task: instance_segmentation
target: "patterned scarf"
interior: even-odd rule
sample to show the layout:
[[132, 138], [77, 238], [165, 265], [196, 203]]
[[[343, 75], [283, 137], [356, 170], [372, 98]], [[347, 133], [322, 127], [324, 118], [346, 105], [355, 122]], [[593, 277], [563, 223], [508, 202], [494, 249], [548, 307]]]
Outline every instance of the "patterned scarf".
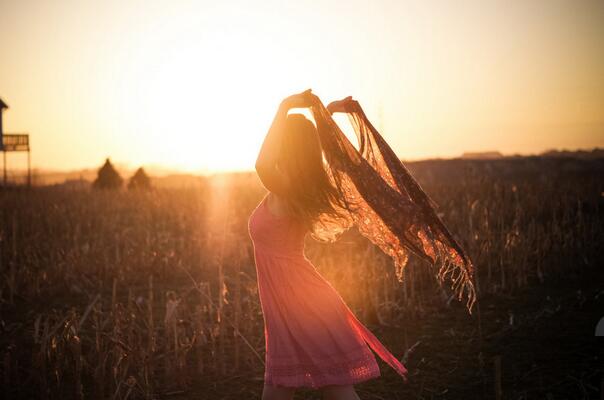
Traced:
[[[327, 109], [321, 102], [310, 108], [315, 119], [326, 162], [326, 171], [342, 197], [354, 207], [347, 211], [342, 208], [344, 219], [324, 214], [320, 216], [316, 228], [312, 234], [317, 241], [334, 241], [354, 224], [365, 237], [394, 259], [397, 279], [402, 283], [404, 270], [410, 252], [437, 268], [435, 275], [440, 285], [448, 277], [454, 294], [461, 301], [465, 291], [467, 298], [466, 307], [471, 315], [476, 296], [473, 280], [475, 268], [467, 255], [448, 230], [435, 211], [435, 204], [425, 193], [387, 143], [369, 121], [358, 102], [349, 97], [343, 100], [331, 103]], [[359, 149], [354, 147], [330, 115], [335, 112], [347, 113], [358, 139]]]

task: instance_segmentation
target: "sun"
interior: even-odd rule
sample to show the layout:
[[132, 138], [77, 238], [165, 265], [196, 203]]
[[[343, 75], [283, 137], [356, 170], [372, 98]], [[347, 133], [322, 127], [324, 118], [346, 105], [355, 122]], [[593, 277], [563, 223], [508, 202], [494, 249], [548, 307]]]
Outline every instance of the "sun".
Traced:
[[246, 15], [234, 20], [229, 26], [221, 24], [194, 25], [177, 30], [178, 34], [153, 36], [155, 32], [146, 32], [144, 41], [124, 43], [121, 52], [128, 59], [128, 63], [116, 63], [109, 71], [106, 79], [100, 83], [104, 88], [105, 105], [112, 109], [111, 122], [99, 121], [108, 132], [116, 132], [125, 143], [119, 156], [139, 165], [152, 164], [188, 172], [207, 173], [253, 169], [258, 152], [280, 102], [286, 96], [311, 88], [326, 102], [350, 93], [340, 90], [352, 68], [345, 68], [337, 62], [324, 63], [329, 59], [330, 48], [309, 47], [305, 40], [295, 38], [291, 30], [285, 30], [285, 35], [275, 35], [273, 31], [260, 29]]
[[214, 35], [212, 41], [202, 42], [185, 41], [162, 47], [170, 49], [162, 54], [156, 54], [150, 49], [141, 50], [131, 58], [134, 65], [124, 81], [124, 89], [121, 97], [124, 108], [128, 110], [136, 136], [144, 138], [145, 153], [156, 163], [186, 171], [227, 171], [253, 168], [255, 158], [281, 98], [288, 94], [291, 86], [304, 87], [290, 77], [296, 74], [296, 69], [276, 67], [273, 62], [280, 46], [274, 42], [259, 41], [251, 37], [243, 39], [241, 35], [223, 33]]

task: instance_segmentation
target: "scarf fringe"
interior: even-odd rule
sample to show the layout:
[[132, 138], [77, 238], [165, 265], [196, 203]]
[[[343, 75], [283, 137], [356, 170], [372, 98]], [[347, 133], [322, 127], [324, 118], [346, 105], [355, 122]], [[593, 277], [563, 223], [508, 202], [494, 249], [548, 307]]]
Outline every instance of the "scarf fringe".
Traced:
[[449, 278], [451, 288], [458, 301], [467, 296], [466, 306], [470, 315], [476, 299], [474, 283], [474, 267], [467, 255], [448, 230], [435, 211], [434, 204], [365, 115], [358, 102], [348, 98], [340, 102], [340, 111], [347, 113], [357, 135], [359, 150], [353, 146], [332, 118], [330, 111], [320, 104], [312, 109], [324, 154], [327, 161], [326, 169], [330, 178], [345, 199], [360, 206], [343, 222], [324, 216], [325, 224], [312, 235], [316, 239], [334, 240], [354, 222], [360, 233], [394, 259], [398, 281], [402, 282], [404, 269], [410, 252], [437, 268], [436, 277], [440, 285]]
[[460, 256], [452, 257], [449, 253], [441, 249], [442, 244], [438, 247], [439, 251], [438, 261], [435, 264], [438, 269], [436, 276], [439, 283], [444, 283], [448, 275], [451, 282], [450, 288], [456, 296], [458, 301], [462, 300], [465, 292], [467, 294], [466, 307], [471, 316], [472, 310], [477, 298], [474, 283], [474, 267], [471, 261], [463, 262]]

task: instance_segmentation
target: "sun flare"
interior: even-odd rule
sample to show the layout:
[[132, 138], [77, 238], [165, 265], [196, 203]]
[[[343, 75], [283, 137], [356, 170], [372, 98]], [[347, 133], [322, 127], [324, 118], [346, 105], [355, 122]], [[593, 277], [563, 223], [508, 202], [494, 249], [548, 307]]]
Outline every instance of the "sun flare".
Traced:
[[[141, 66], [148, 65], [153, 68], [134, 68], [135, 73], [128, 79], [130, 87], [136, 90], [125, 90], [122, 97], [124, 107], [130, 109], [134, 120], [153, 144], [152, 149], [158, 156], [158, 162], [185, 170], [236, 170], [249, 166], [256, 154], [253, 150], [258, 147], [263, 132], [255, 132], [253, 127], [269, 127], [271, 115], [278, 99], [280, 79], [262, 63], [249, 61], [253, 54], [246, 54], [247, 45], [236, 41], [233, 37], [226, 36], [215, 42], [196, 44], [186, 43], [172, 49], [170, 54], [155, 62], [146, 53], [137, 61]], [[272, 51], [266, 45], [266, 52]]]
[[585, 148], [602, 146], [602, 113], [604, 101], [600, 72], [604, 63], [600, 46], [602, 6], [561, 5], [541, 8], [501, 6], [486, 7], [480, 15], [469, 5], [435, 7], [435, 2], [354, 4], [299, 2], [174, 2], [158, 0], [142, 8], [138, 2], [109, 0], [101, 3], [58, 0], [54, 2], [7, 2], [0, 12], [0, 34], [7, 39], [0, 43], [0, 52], [6, 56], [0, 67], [0, 97], [9, 105], [3, 124], [6, 132], [30, 132], [33, 150], [33, 168], [74, 169], [97, 167], [106, 157], [129, 167], [154, 166], [191, 172], [209, 172], [251, 169], [280, 99], [311, 87], [325, 103], [351, 95], [358, 99], [374, 124], [401, 158], [456, 157], [466, 152], [536, 153], [553, 148]]

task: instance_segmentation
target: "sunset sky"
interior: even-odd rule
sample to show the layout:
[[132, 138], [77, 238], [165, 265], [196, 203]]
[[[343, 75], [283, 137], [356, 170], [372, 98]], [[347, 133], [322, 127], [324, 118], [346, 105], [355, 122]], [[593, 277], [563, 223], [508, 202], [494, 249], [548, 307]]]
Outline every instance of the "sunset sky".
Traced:
[[497, 150], [506, 154], [539, 152], [552, 148], [570, 149], [604, 147], [604, 1], [537, 0], [525, 1], [250, 1], [0, 0], [0, 97], [11, 107], [4, 112], [4, 132], [30, 132], [32, 145], [32, 166], [43, 169], [74, 169], [100, 166], [106, 157], [125, 166], [160, 166], [194, 172], [251, 169], [279, 102], [284, 96], [310, 88], [326, 103], [352, 94], [401, 158], [454, 157], [466, 152]]

